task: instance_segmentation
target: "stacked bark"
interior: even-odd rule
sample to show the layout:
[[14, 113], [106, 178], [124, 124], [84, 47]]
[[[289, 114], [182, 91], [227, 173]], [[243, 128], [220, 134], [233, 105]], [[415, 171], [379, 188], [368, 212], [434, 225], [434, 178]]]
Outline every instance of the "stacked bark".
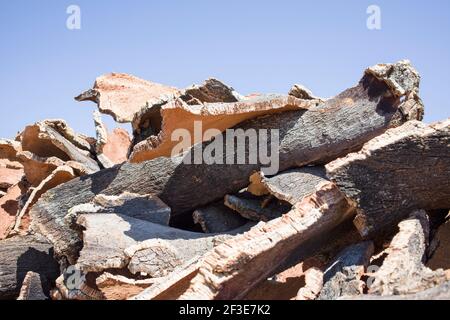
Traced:
[[[294, 85], [287, 95], [240, 95], [232, 88], [215, 79], [184, 89], [153, 83], [126, 74], [108, 74], [97, 79], [93, 88], [77, 96], [78, 101], [90, 100], [99, 104], [94, 116], [96, 138], [76, 134], [63, 120], [45, 120], [26, 127], [14, 140], [0, 140], [0, 298], [9, 299], [228, 299], [450, 299], [450, 264], [446, 250], [450, 250], [448, 213], [450, 206], [450, 119], [429, 126], [421, 122], [424, 110], [419, 94], [420, 76], [407, 60], [392, 64], [381, 64], [368, 68], [357, 85], [330, 99], [318, 98], [301, 85]], [[229, 129], [242, 131], [277, 130], [277, 138], [259, 136], [253, 143], [266, 150], [277, 142], [278, 173], [268, 175], [267, 161], [253, 156], [254, 150], [250, 142], [228, 148], [225, 144]], [[133, 136], [121, 129], [107, 131], [100, 113], [111, 115], [118, 122], [132, 124]], [[215, 162], [191, 162], [191, 158], [213, 148]], [[192, 138], [184, 148], [178, 148], [179, 130]], [[256, 161], [229, 163], [240, 152]], [[225, 154], [217, 153], [217, 145], [224, 146]]]

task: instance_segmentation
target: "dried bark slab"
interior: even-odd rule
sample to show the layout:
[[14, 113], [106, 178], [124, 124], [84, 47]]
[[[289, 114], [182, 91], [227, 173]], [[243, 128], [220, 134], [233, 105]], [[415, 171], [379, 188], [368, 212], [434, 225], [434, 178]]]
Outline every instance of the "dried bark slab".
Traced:
[[59, 265], [53, 258], [52, 246], [46, 239], [36, 236], [19, 236], [0, 241], [0, 295], [0, 299], [11, 299], [15, 298], [19, 295], [22, 284], [27, 273], [32, 271], [46, 277], [50, 281], [54, 281], [59, 275]]
[[105, 298], [102, 293], [96, 286], [96, 275], [92, 273], [86, 274], [82, 272], [74, 266], [69, 266], [56, 280], [56, 289], [52, 291], [52, 300], [104, 300]]
[[34, 188], [25, 204], [21, 209], [19, 213], [16, 218], [13, 230], [16, 233], [18, 233], [20, 229], [22, 220], [24, 216], [28, 213], [31, 208], [38, 200], [42, 194], [55, 187], [61, 184], [69, 181], [76, 177], [74, 170], [70, 167], [65, 165], [57, 168], [35, 188]]
[[153, 285], [130, 299], [131, 300], [176, 300], [189, 288], [191, 280], [198, 274], [199, 266], [197, 259], [194, 259], [189, 261], [180, 267], [177, 268], [166, 277], [158, 279], [156, 281]]
[[64, 161], [56, 157], [40, 157], [28, 151], [18, 152], [18, 157], [23, 165], [26, 178], [29, 183], [33, 186], [37, 186], [54, 171], [57, 167], [62, 166], [66, 163]]
[[[189, 105], [180, 98], [171, 100], [161, 106], [155, 111], [156, 107], [140, 118], [138, 123], [134, 123], [133, 127], [135, 132], [142, 132], [150, 124], [157, 123], [151, 127], [161, 130], [142, 141], [136, 140], [130, 158], [130, 162], [141, 162], [163, 156], [167, 157], [174, 156], [173, 151], [179, 142], [171, 137], [176, 129], [184, 129], [194, 138], [187, 142], [186, 149], [197, 143], [210, 140], [214, 136], [246, 120], [260, 116], [290, 110], [300, 110], [315, 106], [316, 102], [301, 100], [291, 96], [268, 95], [232, 103], [210, 103], [198, 105]], [[195, 125], [201, 123], [200, 133], [195, 133]], [[147, 125], [141, 125], [144, 118]], [[214, 130], [212, 135], [210, 130]]]
[[409, 218], [403, 221], [399, 225], [399, 231], [395, 237], [391, 241], [389, 253], [379, 270], [373, 275], [375, 279], [369, 289], [369, 294], [386, 295], [390, 295], [413, 294], [433, 287], [443, 283], [447, 280], [444, 270], [432, 271], [423, 265], [429, 233], [429, 224], [427, 215], [423, 210], [412, 212]]
[[199, 272], [192, 281], [189, 289], [182, 295], [180, 299], [238, 299], [243, 296], [253, 287], [273, 273], [275, 269], [281, 265], [286, 257], [308, 240], [321, 235], [331, 230], [354, 213], [354, 208], [337, 188], [337, 187], [329, 182], [318, 186], [316, 193], [306, 198], [300, 203], [294, 206], [293, 210], [282, 217], [266, 223], [260, 223], [245, 234], [233, 238], [216, 247], [202, 259]]
[[219, 233], [229, 231], [235, 229], [244, 225], [248, 221], [223, 204], [223, 201], [220, 201], [204, 207], [198, 209], [193, 212], [193, 218], [194, 222], [200, 225], [205, 233]]
[[0, 139], [0, 159], [6, 159], [12, 161], [17, 161], [17, 157], [16, 156], [18, 152], [22, 151], [22, 148], [20, 142], [12, 140], [4, 139]]
[[293, 205], [301, 200], [306, 196], [315, 191], [315, 187], [320, 183], [328, 181], [326, 177], [326, 172], [324, 166], [309, 166], [305, 167], [291, 169], [270, 177], [265, 177], [263, 172], [258, 172], [252, 175], [250, 179], [251, 183], [248, 188], [248, 191], [256, 195], [266, 194], [270, 194], [281, 200], [285, 201]]
[[48, 294], [44, 293], [49, 291], [49, 284], [46, 278], [33, 271], [29, 271], [26, 275], [23, 281], [19, 296], [16, 300], [49, 300]]
[[[151, 194], [157, 196], [171, 208], [173, 216], [189, 214], [194, 210], [247, 187], [250, 175], [265, 166], [261, 164], [184, 164], [182, 156], [171, 159], [162, 157], [144, 163], [136, 164], [126, 164], [102, 171], [81, 179], [75, 179], [47, 192], [33, 208], [30, 213], [33, 219], [33, 228], [49, 236], [55, 246], [55, 250], [59, 255], [76, 256], [81, 244], [77, 234], [68, 227], [62, 219], [70, 208], [76, 205], [90, 202], [96, 194], [117, 195], [125, 191], [142, 194]], [[239, 125], [239, 129], [279, 129], [280, 142], [279, 157], [280, 171], [315, 163], [324, 163], [358, 149], [367, 141], [382, 133], [388, 128], [411, 119], [402, 111], [405, 103], [403, 96], [395, 96], [388, 85], [383, 81], [366, 74], [357, 86], [309, 110], [290, 111], [253, 119]], [[192, 147], [193, 152], [202, 151], [211, 141]], [[416, 103], [411, 110], [416, 110], [418, 115], [423, 106]]]
[[412, 121], [398, 128], [393, 129], [367, 143], [360, 152], [354, 153], [330, 163], [326, 166], [329, 177], [337, 184], [344, 193], [358, 204], [359, 210], [355, 223], [363, 236], [368, 237], [392, 230], [398, 222], [405, 218], [412, 210], [419, 209], [431, 210], [450, 208], [450, 157], [447, 156], [450, 143], [450, 119], [429, 126], [417, 121]]
[[48, 121], [38, 122], [33, 125], [27, 126], [21, 134], [21, 141], [23, 150], [28, 151], [40, 157], [48, 158], [51, 157], [56, 157], [64, 161], [75, 161], [84, 165], [89, 171], [89, 173], [94, 173], [100, 169], [96, 161], [91, 156], [91, 151], [80, 148], [69, 140], [55, 128], [54, 121], [63, 122], [62, 120]]
[[204, 103], [227, 102], [236, 102], [242, 99], [242, 98], [233, 88], [226, 85], [220, 81], [214, 78], [210, 78], [205, 81], [202, 85], [194, 85], [184, 90], [181, 96], [184, 101], [191, 105], [198, 105]]
[[[181, 230], [118, 214], [87, 214], [78, 216], [78, 223], [86, 229], [83, 233], [83, 240], [84, 244], [76, 265], [84, 272], [97, 272], [112, 268], [119, 269], [129, 267], [130, 271], [143, 272], [150, 272], [158, 277], [162, 273], [171, 271], [170, 266], [176, 266], [195, 257], [199, 257], [209, 250], [213, 248], [215, 244], [228, 238], [235, 234], [248, 230], [248, 226], [229, 234], [209, 235]], [[138, 270], [140, 266], [135, 263], [133, 259], [141, 260], [143, 270]], [[170, 254], [165, 250], [160, 250], [163, 246], [172, 248]], [[132, 265], [128, 266], [131, 260]]]
[[2, 167], [0, 167], [0, 189], [7, 189], [21, 181], [23, 176], [24, 176], [24, 171], [21, 169], [13, 169]]
[[319, 296], [319, 300], [335, 300], [342, 296], [354, 296], [363, 294], [365, 283], [361, 279], [369, 263], [374, 251], [374, 244], [370, 241], [366, 241], [348, 247], [342, 251], [324, 272], [324, 284]]
[[224, 204], [231, 209], [235, 211], [245, 218], [252, 221], [262, 221], [266, 222], [277, 218], [290, 211], [292, 206], [288, 204], [281, 202], [275, 199], [269, 199], [265, 198], [248, 196], [248, 194], [239, 194], [239, 196], [231, 195], [226, 195], [224, 199]]
[[120, 214], [139, 219], [163, 225], [169, 225], [171, 209], [157, 197], [148, 195], [142, 195], [125, 192], [117, 196], [108, 196], [101, 194], [97, 195], [91, 203], [78, 205], [70, 209], [66, 219], [74, 222], [79, 214], [88, 213], [113, 213]]
[[153, 284], [160, 279], [150, 279], [138, 280], [130, 279], [124, 276], [110, 274], [112, 273], [105, 272], [96, 279], [96, 284], [98, 288], [102, 293], [106, 300], [126, 300], [141, 293], [145, 289], [153, 285]]
[[122, 123], [131, 122], [136, 112], [146, 105], [147, 102], [163, 95], [172, 95], [178, 93], [178, 89], [160, 84], [146, 81], [131, 75], [119, 73], [111, 73], [100, 76], [96, 79], [93, 88], [81, 94], [75, 98], [78, 101], [92, 101], [97, 103], [99, 111], [105, 114], [111, 115], [115, 121]]

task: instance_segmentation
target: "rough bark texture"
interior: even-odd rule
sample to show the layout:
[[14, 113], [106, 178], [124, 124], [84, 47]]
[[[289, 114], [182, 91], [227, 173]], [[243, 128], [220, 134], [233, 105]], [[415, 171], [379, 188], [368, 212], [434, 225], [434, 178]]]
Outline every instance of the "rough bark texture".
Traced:
[[323, 287], [323, 278], [324, 274], [320, 269], [314, 268], [309, 268], [305, 273], [305, 286], [300, 289], [297, 294], [296, 300], [315, 300], [319, 295]]
[[312, 166], [310, 167], [306, 167], [291, 169], [280, 173], [271, 177], [265, 177], [263, 173], [259, 172], [251, 176], [251, 183], [247, 189], [255, 195], [270, 194], [281, 200], [288, 202], [293, 205], [301, 200], [306, 196], [314, 192], [315, 188], [319, 183], [329, 181], [326, 177], [326, 172], [324, 166]]
[[333, 184], [328, 183], [319, 186], [316, 193], [306, 198], [300, 203], [296, 205], [292, 211], [282, 217], [267, 223], [260, 223], [245, 234], [236, 237], [218, 246], [203, 258], [198, 274], [192, 281], [189, 289], [182, 295], [180, 299], [238, 299], [244, 296], [251, 288], [270, 275], [278, 267], [282, 264], [285, 257], [308, 240], [329, 231], [346, 219], [354, 212], [354, 208]]
[[219, 233], [229, 231], [237, 228], [243, 225], [248, 221], [237, 214], [232, 210], [227, 207], [220, 200], [219, 202], [200, 208], [194, 211], [193, 216], [194, 222], [200, 225], [202, 229], [205, 233]]
[[224, 204], [231, 209], [235, 210], [239, 214], [243, 217], [250, 220], [255, 221], [262, 221], [266, 222], [271, 220], [277, 218], [286, 213], [290, 210], [292, 206], [288, 204], [281, 202], [275, 199], [266, 201], [268, 199], [262, 198], [250, 197], [247, 195], [242, 195], [238, 196], [232, 195], [226, 195], [224, 199]]
[[17, 216], [14, 226], [13, 231], [18, 233], [20, 229], [22, 219], [28, 212], [34, 204], [38, 201], [39, 197], [47, 191], [61, 184], [71, 180], [76, 176], [73, 169], [68, 166], [61, 166], [57, 168], [45, 179], [35, 188], [34, 188], [25, 204]]
[[351, 296], [363, 294], [363, 289], [365, 288], [365, 284], [361, 279], [370, 261], [370, 258], [374, 251], [374, 246], [372, 242], [368, 241], [353, 245], [343, 250], [329, 266], [325, 271], [324, 276], [324, 286], [320, 293], [319, 298], [321, 300], [335, 300], [342, 296], [350, 295]]
[[34, 236], [18, 236], [16, 237], [0, 241], [0, 299], [10, 299], [15, 298], [19, 295], [22, 284], [27, 273], [32, 271], [44, 276], [50, 281], [54, 281], [59, 276], [59, 266], [53, 258], [52, 246], [48, 241], [40, 237]]
[[391, 241], [389, 253], [385, 259], [381, 267], [374, 275], [375, 279], [369, 289], [369, 293], [381, 295], [393, 295], [410, 294], [422, 291], [443, 283], [447, 280], [443, 270], [432, 271], [424, 266], [425, 253], [429, 235], [429, 225], [428, 218], [425, 212], [423, 210], [413, 212], [410, 217], [399, 224], [400, 231]]
[[393, 129], [367, 143], [360, 152], [351, 154], [335, 161], [326, 166], [329, 177], [334, 181], [346, 195], [357, 202], [359, 209], [355, 222], [362, 235], [368, 237], [390, 231], [413, 210], [420, 209], [430, 210], [435, 209], [444, 209], [450, 207], [450, 158], [448, 154], [450, 142], [450, 119], [429, 126], [417, 121], [412, 121], [398, 128]]
[[[127, 267], [131, 261], [130, 271], [144, 271], [133, 268], [133, 259], [140, 259], [143, 263], [142, 268], [154, 275], [169, 272], [181, 263], [202, 255], [215, 246], [218, 242], [223, 241], [235, 234], [249, 229], [250, 225], [226, 234], [217, 235], [197, 233], [176, 229], [118, 214], [85, 214], [78, 217], [78, 223], [84, 227], [83, 236], [83, 246], [77, 264], [83, 272], [97, 272], [113, 268], [117, 269]], [[162, 246], [173, 248], [169, 254], [166, 250], [161, 250]]]
[[196, 259], [194, 259], [186, 263], [182, 266], [176, 269], [166, 277], [160, 279], [149, 288], [132, 298], [132, 300], [176, 300], [189, 288], [191, 280], [198, 274], [199, 269], [199, 265]]
[[81, 94], [75, 98], [78, 101], [92, 101], [97, 103], [100, 112], [110, 115], [118, 122], [126, 123], [132, 121], [135, 113], [145, 106], [147, 102], [164, 95], [169, 95], [177, 93], [179, 89], [143, 80], [131, 75], [116, 73], [112, 73], [97, 77], [93, 88]]
[[[69, 229], [63, 218], [71, 207], [83, 203], [90, 202], [96, 194], [116, 195], [126, 191], [143, 194], [152, 194], [160, 197], [171, 209], [174, 216], [186, 213], [240, 190], [248, 185], [248, 176], [264, 167], [260, 164], [185, 164], [180, 157], [169, 159], [164, 157], [138, 164], [124, 164], [68, 183], [48, 191], [32, 209], [33, 228], [43, 233], [54, 243], [56, 252], [60, 255], [76, 255], [82, 243], [76, 233]], [[313, 163], [323, 163], [359, 149], [365, 142], [382, 133], [389, 127], [398, 125], [407, 120], [411, 115], [420, 116], [421, 105], [417, 103], [410, 107], [410, 112], [405, 116], [404, 106], [409, 100], [402, 102], [403, 97], [395, 95], [385, 81], [366, 74], [357, 86], [309, 110], [285, 112], [249, 120], [237, 127], [244, 129], [279, 129], [280, 142], [279, 163], [280, 171]], [[193, 147], [194, 153], [212, 142], [207, 142]], [[413, 70], [411, 66], [407, 65], [408, 70]]]

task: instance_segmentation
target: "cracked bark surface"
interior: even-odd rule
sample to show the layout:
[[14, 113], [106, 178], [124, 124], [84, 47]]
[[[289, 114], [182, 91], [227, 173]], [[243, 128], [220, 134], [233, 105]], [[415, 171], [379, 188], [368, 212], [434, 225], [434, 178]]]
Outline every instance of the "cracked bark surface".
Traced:
[[416, 121], [409, 122], [398, 128], [392, 129], [365, 144], [360, 152], [350, 154], [345, 157], [332, 162], [326, 166], [328, 175], [340, 188], [346, 195], [357, 203], [359, 210], [355, 222], [362, 235], [366, 237], [376, 236], [393, 230], [398, 223], [409, 215], [411, 211], [418, 209], [430, 210], [437, 209], [445, 209], [450, 207], [450, 181], [449, 177], [450, 159], [448, 155], [448, 147], [450, 143], [450, 118], [441, 122], [429, 125]]
[[261, 223], [242, 235], [233, 238], [216, 247], [202, 259], [198, 274], [194, 277], [189, 288], [179, 299], [238, 299], [243, 296], [254, 286], [269, 276], [278, 267], [283, 263], [285, 257], [301, 246], [305, 242], [319, 235], [330, 231], [354, 213], [354, 208], [337, 188], [331, 182], [317, 186], [317, 191], [295, 206], [292, 211], [279, 218], [266, 223]]
[[[33, 229], [46, 235], [55, 244], [55, 250], [59, 255], [76, 256], [81, 244], [78, 235], [65, 224], [64, 217], [69, 209], [78, 204], [90, 202], [96, 194], [117, 195], [125, 191], [142, 194], [150, 194], [160, 197], [172, 210], [174, 217], [184, 214], [246, 187], [250, 175], [264, 166], [260, 163], [239, 165], [213, 164], [188, 165], [182, 162], [182, 157], [170, 159], [164, 157], [137, 164], [125, 164], [74, 180], [48, 191], [38, 202], [30, 212], [33, 219]], [[280, 171], [315, 163], [322, 164], [358, 149], [367, 141], [384, 132], [390, 127], [399, 125], [407, 120], [421, 116], [422, 105], [418, 103], [408, 104], [410, 100], [407, 96], [398, 96], [395, 90], [389, 86], [392, 81], [366, 73], [358, 85], [311, 109], [279, 113], [246, 121], [237, 127], [244, 129], [280, 129]], [[397, 74], [398, 77], [416, 77], [412, 67], [404, 62], [400, 62], [407, 72]], [[206, 142], [191, 149], [202, 148], [212, 142]], [[406, 81], [402, 79], [398, 79], [399, 84]], [[411, 88], [407, 87], [404, 92], [409, 92]], [[411, 82], [416, 83], [419, 79], [415, 79]]]

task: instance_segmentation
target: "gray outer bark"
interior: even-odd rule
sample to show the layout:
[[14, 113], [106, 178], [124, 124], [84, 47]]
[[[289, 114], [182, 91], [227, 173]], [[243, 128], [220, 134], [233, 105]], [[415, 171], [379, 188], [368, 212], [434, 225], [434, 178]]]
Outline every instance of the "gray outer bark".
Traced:
[[378, 236], [395, 230], [396, 225], [413, 211], [419, 209], [429, 210], [450, 208], [450, 159], [449, 155], [450, 135], [450, 118], [445, 121], [428, 126], [418, 121], [412, 121], [400, 127], [389, 130], [384, 134], [367, 143], [360, 152], [351, 154], [346, 157], [332, 162], [326, 166], [328, 175], [348, 197], [353, 199], [358, 205], [359, 211], [354, 223], [364, 237]]
[[17, 236], [12, 238], [0, 241], [0, 299], [9, 299], [16, 298], [19, 294], [22, 284], [27, 272], [32, 271], [46, 277], [48, 280], [53, 281], [59, 276], [59, 266], [53, 257], [52, 245], [45, 239], [41, 237], [29, 236]]
[[370, 261], [370, 258], [374, 251], [374, 244], [370, 241], [363, 242], [353, 245], [343, 250], [330, 264], [324, 274], [324, 285], [319, 297], [320, 300], [334, 300], [342, 296], [349, 295], [360, 295], [363, 293], [364, 283], [361, 278]]
[[[68, 183], [47, 192], [32, 209], [33, 229], [45, 234], [54, 244], [57, 254], [75, 257], [80, 248], [81, 242], [77, 234], [64, 223], [63, 218], [69, 209], [77, 204], [90, 202], [96, 194], [116, 195], [126, 191], [135, 193], [156, 195], [170, 207], [174, 216], [184, 214], [221, 198], [225, 195], [234, 193], [247, 186], [249, 176], [263, 167], [260, 163], [239, 165], [201, 164], [192, 165], [182, 163], [182, 157], [169, 159], [165, 158], [158, 158], [144, 163], [120, 165]], [[280, 138], [279, 167], [280, 171], [313, 163], [324, 163], [358, 149], [367, 141], [384, 132], [387, 128], [400, 124], [406, 120], [402, 110], [401, 97], [395, 94], [385, 81], [366, 74], [358, 85], [327, 101], [310, 110], [289, 112], [253, 119], [236, 126], [243, 129], [278, 129]], [[195, 145], [192, 149], [201, 148], [211, 142]], [[416, 104], [416, 108], [421, 109], [422, 105]], [[267, 142], [270, 147], [270, 134]], [[246, 145], [247, 156], [250, 151]]]

